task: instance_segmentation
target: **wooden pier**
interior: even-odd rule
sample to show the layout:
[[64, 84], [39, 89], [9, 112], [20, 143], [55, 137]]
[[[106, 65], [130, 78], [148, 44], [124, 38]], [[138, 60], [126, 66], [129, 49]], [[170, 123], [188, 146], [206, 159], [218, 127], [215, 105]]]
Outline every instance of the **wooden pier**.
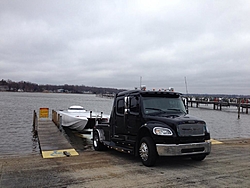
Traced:
[[222, 107], [226, 107], [235, 106], [241, 108], [242, 113], [244, 108], [246, 112], [247, 115], [248, 113], [248, 109], [250, 108], [250, 104], [248, 103], [241, 103], [225, 102], [214, 101], [210, 101], [194, 100], [196, 101], [189, 100], [189, 102], [188, 100], [189, 106], [193, 107], [194, 105], [194, 103], [197, 108], [198, 108], [200, 104], [211, 104], [213, 105], [213, 109], [216, 110], [216, 109], [218, 110], [222, 110]]
[[250, 103], [248, 103], [248, 99], [246, 102], [239, 99], [238, 98], [237, 102], [231, 102], [215, 101], [198, 100], [188, 100], [188, 106], [192, 107], [196, 106], [197, 109], [201, 104], [209, 105], [207, 104], [213, 105], [213, 109], [215, 110], [219, 110], [221, 111], [223, 107], [228, 107], [233, 106], [237, 107], [238, 117], [239, 119], [240, 117], [240, 113], [244, 113], [244, 109], [247, 115], [250, 107]]
[[42, 118], [38, 119], [36, 112], [34, 111], [33, 125], [33, 129], [34, 133], [38, 135], [39, 144], [41, 152], [43, 158], [45, 158], [66, 157], [79, 155], [68, 141], [60, 130], [53, 121], [48, 119], [49, 118]]

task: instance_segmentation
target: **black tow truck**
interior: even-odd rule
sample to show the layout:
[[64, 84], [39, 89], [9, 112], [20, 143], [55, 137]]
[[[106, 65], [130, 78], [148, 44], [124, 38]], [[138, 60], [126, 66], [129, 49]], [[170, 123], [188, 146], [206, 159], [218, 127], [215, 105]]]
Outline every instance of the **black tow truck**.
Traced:
[[93, 146], [95, 150], [100, 151], [109, 148], [123, 152], [133, 154], [140, 157], [142, 162], [145, 166], [153, 166], [155, 163], [158, 156], [187, 156], [194, 160], [201, 161], [210, 153], [211, 149], [210, 134], [205, 122], [202, 120], [187, 114], [185, 106], [180, 93], [172, 91], [155, 91], [133, 90], [119, 93], [115, 96], [111, 114], [109, 122], [96, 124], [93, 129]]

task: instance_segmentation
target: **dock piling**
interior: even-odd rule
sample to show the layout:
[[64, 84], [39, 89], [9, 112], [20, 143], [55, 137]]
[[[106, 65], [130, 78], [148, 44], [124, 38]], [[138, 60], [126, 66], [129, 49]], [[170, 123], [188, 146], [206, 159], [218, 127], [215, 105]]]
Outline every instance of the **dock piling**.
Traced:
[[[237, 101], [238, 103], [238, 119], [240, 119], [240, 99], [239, 97]], [[243, 108], [242, 107], [242, 109], [243, 109]]]
[[37, 114], [35, 110], [33, 112], [33, 128], [32, 133], [33, 131], [33, 137], [36, 137], [37, 135], [37, 129], [38, 123]]

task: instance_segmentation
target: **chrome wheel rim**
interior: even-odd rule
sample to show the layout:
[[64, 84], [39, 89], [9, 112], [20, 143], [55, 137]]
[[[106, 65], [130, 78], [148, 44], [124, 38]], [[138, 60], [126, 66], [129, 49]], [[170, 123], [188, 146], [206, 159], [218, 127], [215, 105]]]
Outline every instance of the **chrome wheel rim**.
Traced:
[[98, 142], [98, 137], [95, 133], [94, 138], [93, 142], [95, 148], [96, 146], [97, 148]]
[[142, 160], [145, 161], [148, 159], [148, 153], [149, 153], [147, 144], [143, 142], [143, 144], [142, 142], [139, 150], [140, 155]]

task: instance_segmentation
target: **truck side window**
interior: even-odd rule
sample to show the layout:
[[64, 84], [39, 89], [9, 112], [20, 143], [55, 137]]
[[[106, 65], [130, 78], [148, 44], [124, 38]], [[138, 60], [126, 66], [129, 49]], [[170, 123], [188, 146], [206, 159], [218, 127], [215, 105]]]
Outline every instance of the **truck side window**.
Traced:
[[120, 114], [124, 114], [124, 101], [125, 100], [121, 99], [117, 101], [117, 113]]
[[138, 97], [131, 97], [130, 106], [130, 111], [135, 113], [139, 113], [139, 106], [138, 101]]

